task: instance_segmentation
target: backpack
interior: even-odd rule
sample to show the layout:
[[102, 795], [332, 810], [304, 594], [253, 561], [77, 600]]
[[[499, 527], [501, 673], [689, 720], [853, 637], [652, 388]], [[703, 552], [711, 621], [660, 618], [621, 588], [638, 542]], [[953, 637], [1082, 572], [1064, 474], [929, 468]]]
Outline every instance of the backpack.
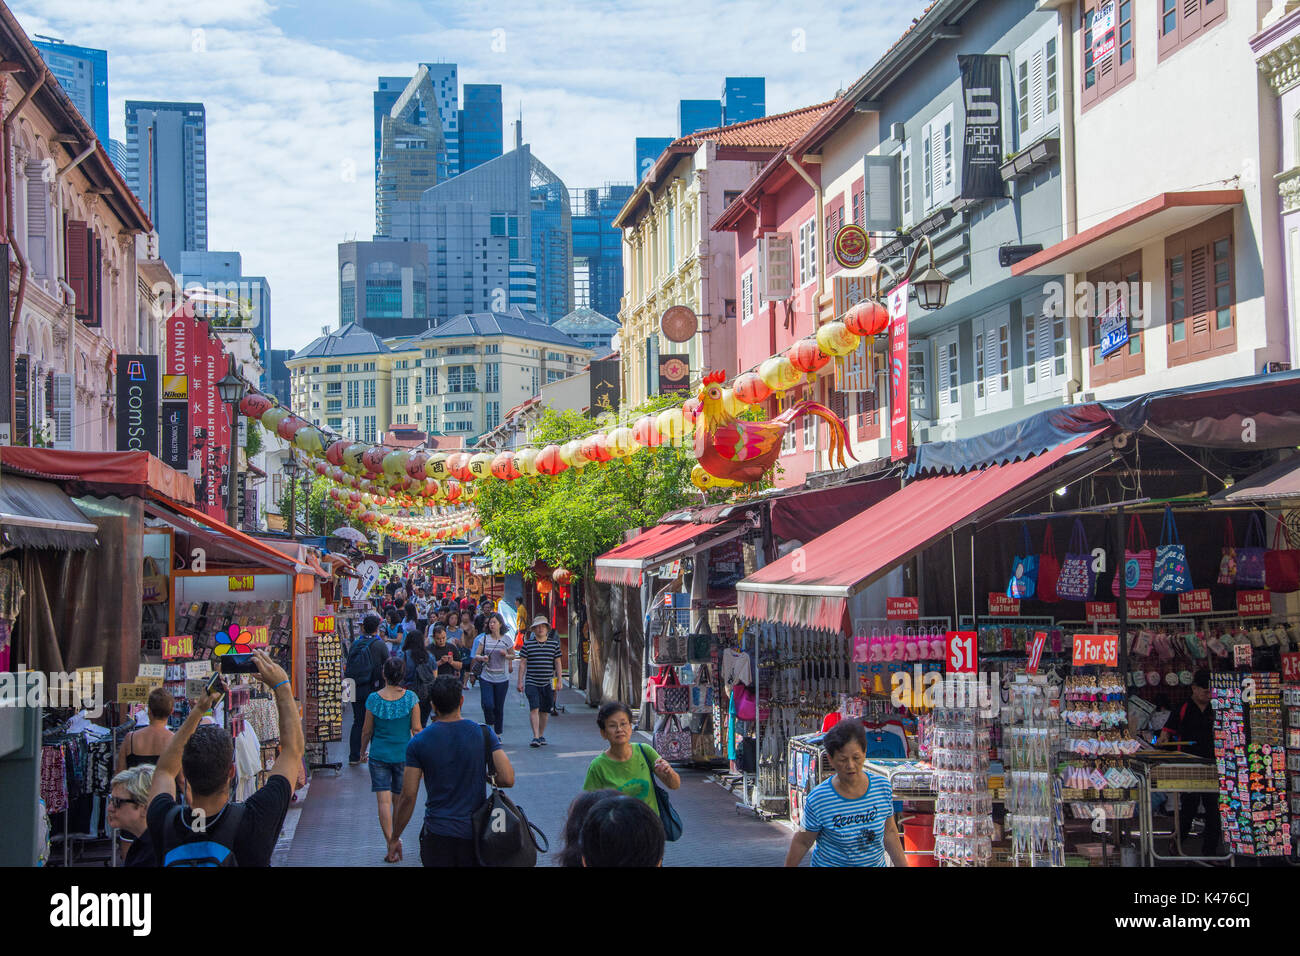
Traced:
[[344, 674], [344, 679], [352, 679], [359, 688], [374, 686], [374, 662], [370, 647], [377, 641], [376, 637], [367, 635], [359, 638], [352, 644], [347, 657]]
[[203, 833], [196, 840], [187, 840], [180, 834], [194, 834], [182, 819], [183, 806], [175, 806], [168, 813], [165, 821], [163, 858], [162, 867], [235, 867], [239, 865], [234, 852], [233, 846], [245, 809], [243, 803], [229, 803], [215, 826]]
[[412, 664], [409, 652], [402, 652], [406, 663], [406, 672], [403, 687], [413, 691], [421, 702], [428, 702], [431, 697], [432, 687], [437, 675], [430, 658], [426, 656], [425, 660], [418, 664]]

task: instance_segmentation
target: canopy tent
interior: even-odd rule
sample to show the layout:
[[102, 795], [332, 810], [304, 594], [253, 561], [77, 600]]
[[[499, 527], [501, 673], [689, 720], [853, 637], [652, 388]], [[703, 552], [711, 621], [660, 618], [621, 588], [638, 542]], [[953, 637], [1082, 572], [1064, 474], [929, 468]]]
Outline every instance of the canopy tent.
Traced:
[[56, 485], [31, 478], [12, 475], [0, 480], [0, 538], [9, 546], [65, 550], [84, 550], [97, 548], [96, 527], [66, 494]]
[[641, 533], [629, 541], [597, 557], [595, 563], [595, 580], [601, 583], [640, 587], [646, 570], [686, 555], [700, 548], [732, 539], [744, 531], [744, 524], [732, 523], [728, 531], [717, 532], [727, 523], [706, 523], [660, 524]]
[[152, 496], [145, 506], [146, 513], [188, 536], [190, 548], [197, 546], [205, 548], [207, 564], [215, 567], [266, 568], [270, 573], [295, 574], [298, 570], [297, 564], [289, 557], [244, 533], [212, 518], [204, 512]]
[[[904, 560], [934, 543], [952, 528], [973, 521], [994, 518], [1013, 510], [1027, 486], [1102, 434], [1103, 427], [1074, 437], [1041, 455], [958, 474], [948, 474], [916, 480], [842, 524], [737, 583], [739, 610], [743, 618], [772, 620], [830, 630], [840, 627], [849, 598]], [[1070, 471], [1081, 474], [1112, 453], [1109, 444], [1076, 457]]]

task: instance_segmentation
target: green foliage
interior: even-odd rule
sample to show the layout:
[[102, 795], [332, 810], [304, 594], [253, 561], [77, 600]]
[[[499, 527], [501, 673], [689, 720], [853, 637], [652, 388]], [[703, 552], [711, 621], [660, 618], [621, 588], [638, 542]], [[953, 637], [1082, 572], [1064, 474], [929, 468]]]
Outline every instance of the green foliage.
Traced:
[[[560, 476], [484, 482], [476, 504], [485, 534], [490, 536], [493, 555], [506, 573], [529, 572], [537, 560], [576, 570], [619, 543], [627, 529], [655, 524], [663, 515], [701, 501], [703, 496], [689, 481], [695, 461], [690, 448], [664, 445], [601, 465], [591, 464], [582, 469], [567, 468]], [[529, 445], [538, 449], [592, 433], [595, 427], [615, 427], [612, 414], [595, 423], [578, 412], [547, 410], [534, 428]], [[629, 420], [680, 403], [680, 396], [656, 397], [630, 413]], [[711, 492], [708, 500], [727, 501], [727, 492]]]
[[[351, 526], [365, 533], [366, 529], [359, 521], [350, 519], [346, 513], [335, 506], [328, 496], [328, 489], [332, 483], [322, 476], [300, 476], [296, 481], [296, 504], [297, 508], [296, 531], [300, 534], [328, 535], [332, 530], [342, 526]], [[278, 503], [279, 511], [287, 520], [291, 509], [291, 498], [290, 483], [285, 481]]]
[[263, 446], [262, 434], [262, 426], [256, 418], [247, 418], [245, 453], [250, 460], [260, 452]]

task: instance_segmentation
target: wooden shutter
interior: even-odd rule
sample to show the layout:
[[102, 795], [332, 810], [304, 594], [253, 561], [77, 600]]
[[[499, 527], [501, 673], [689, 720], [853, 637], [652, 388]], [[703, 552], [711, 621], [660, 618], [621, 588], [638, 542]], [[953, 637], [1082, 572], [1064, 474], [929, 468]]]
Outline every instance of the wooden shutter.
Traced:
[[88, 264], [88, 274], [92, 285], [91, 306], [90, 318], [88, 322], [89, 326], [98, 328], [103, 326], [104, 304], [104, 288], [105, 272], [101, 239], [88, 229], [87, 248], [89, 253], [93, 247], [93, 254]]
[[987, 322], [984, 328], [986, 401], [988, 409], [992, 410], [1000, 406], [1002, 394], [1001, 385], [1000, 334], [1002, 326], [995, 322]]
[[89, 318], [90, 287], [88, 265], [88, 233], [85, 222], [76, 220], [68, 220], [66, 224], [65, 245], [66, 262], [65, 269], [68, 283], [76, 296], [75, 313], [77, 318], [84, 321]]
[[49, 277], [48, 246], [48, 225], [49, 191], [43, 179], [44, 168], [42, 163], [26, 163], [27, 234], [27, 258], [33, 275], [39, 278]]
[[[1162, 59], [1178, 48], [1182, 15], [1182, 7], [1186, 0], [1158, 0], [1154, 5], [1157, 18], [1156, 32], [1157, 36], [1157, 50], [1158, 58]], [[1175, 18], [1172, 30], [1164, 32], [1166, 5], [1173, 2]], [[1191, 0], [1191, 2], [1199, 4], [1199, 0]]]
[[[1166, 239], [1166, 278], [1168, 293], [1167, 311], [1172, 316], [1174, 302], [1170, 272], [1174, 257], [1182, 256], [1184, 265], [1185, 338], [1182, 342], [1168, 342], [1168, 361], [1172, 366], [1233, 350], [1236, 346], [1235, 325], [1235, 288], [1232, 213], [1228, 212], [1211, 221]], [[1229, 322], [1225, 329], [1217, 329], [1217, 313], [1220, 297], [1229, 311]], [[1215, 263], [1215, 245], [1227, 241], [1226, 259]], [[1167, 338], [1172, 339], [1173, 325], [1167, 321]]]
[[922, 162], [923, 196], [924, 211], [928, 211], [934, 205], [934, 152], [932, 140], [932, 124], [928, 124], [923, 128], [922, 137]]
[[[52, 401], [50, 402], [51, 416], [54, 422], [53, 444], [56, 449], [71, 449], [75, 448], [73, 428], [73, 393], [72, 376], [68, 374], [54, 374], [50, 376]], [[146, 415], [151, 410], [145, 409]]]
[[953, 342], [960, 341], [955, 334], [935, 338], [935, 344], [937, 355], [935, 364], [936, 370], [936, 399], [937, 417], [942, 420], [960, 408], [959, 402], [952, 402], [949, 383], [951, 378], [956, 370], [952, 369], [949, 347]]
[[869, 231], [891, 231], [898, 228], [900, 221], [899, 157], [892, 156], [865, 156], [864, 193], [863, 202], [864, 218], [863, 227]]
[[29, 445], [33, 444], [28, 433], [31, 427], [30, 401], [30, 361], [27, 355], [18, 355], [14, 361], [14, 432], [12, 439], [15, 444]]
[[839, 270], [840, 267], [833, 254], [835, 235], [845, 222], [845, 199], [842, 195], [826, 205], [824, 214], [825, 226], [825, 251], [824, 258], [827, 274]]
[[1029, 129], [1021, 146], [1027, 145], [1035, 141], [1046, 132], [1046, 99], [1045, 48], [1036, 42], [1028, 57], [1029, 103]]
[[865, 176], [856, 180], [851, 186], [851, 210], [852, 220], [855, 224], [864, 225], [865, 219], [865, 204], [864, 200], [865, 186]]

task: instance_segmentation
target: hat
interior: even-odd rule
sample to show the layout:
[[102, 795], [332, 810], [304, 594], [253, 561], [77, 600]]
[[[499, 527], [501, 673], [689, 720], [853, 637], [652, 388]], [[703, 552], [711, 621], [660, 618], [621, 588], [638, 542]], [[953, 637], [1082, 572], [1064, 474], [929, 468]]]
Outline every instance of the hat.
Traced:
[[542, 625], [550, 626], [548, 618], [544, 615], [537, 615], [529, 626], [530, 629]]

